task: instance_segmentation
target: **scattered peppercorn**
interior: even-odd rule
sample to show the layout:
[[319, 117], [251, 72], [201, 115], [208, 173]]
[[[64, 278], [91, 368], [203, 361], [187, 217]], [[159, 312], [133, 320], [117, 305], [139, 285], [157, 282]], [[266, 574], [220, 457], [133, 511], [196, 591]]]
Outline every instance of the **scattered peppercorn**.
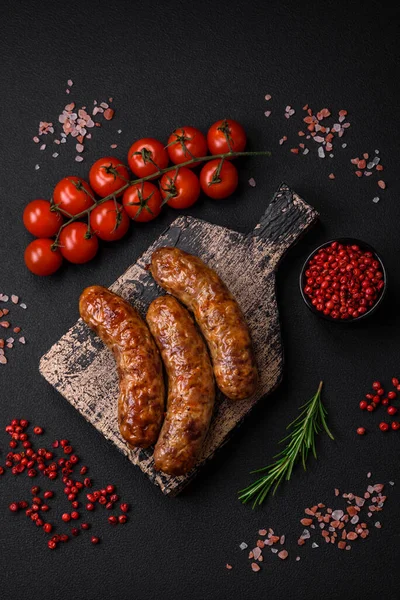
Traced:
[[380, 430], [384, 432], [388, 431], [389, 427], [389, 424], [385, 422], [381, 422], [379, 425]]
[[357, 434], [359, 435], [363, 435], [367, 432], [366, 431], [364, 427], [361, 427], [357, 428]]

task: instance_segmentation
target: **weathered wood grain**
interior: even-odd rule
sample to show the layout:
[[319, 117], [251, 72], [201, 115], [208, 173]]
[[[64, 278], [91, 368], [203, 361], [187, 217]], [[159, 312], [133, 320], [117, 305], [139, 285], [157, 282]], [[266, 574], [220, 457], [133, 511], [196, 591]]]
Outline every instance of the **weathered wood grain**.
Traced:
[[117, 420], [118, 383], [114, 357], [80, 319], [40, 360], [40, 372], [80, 413], [149, 477], [166, 494], [176, 495], [190, 480], [204, 462], [210, 459], [218, 448], [224, 444], [254, 405], [276, 387], [282, 375], [283, 357], [278, 311], [275, 294], [275, 270], [284, 253], [317, 220], [318, 214], [284, 183], [279, 188], [254, 231], [246, 235], [190, 217], [179, 217], [152, 245], [110, 288], [134, 304], [143, 316], [152, 300], [164, 292], [157, 286], [146, 268], [152, 253], [157, 247], [174, 245], [200, 257], [221, 276], [241, 306], [251, 332], [260, 375], [260, 382], [256, 394], [246, 401], [233, 402], [219, 395], [211, 427], [205, 442], [199, 464], [186, 476], [174, 477], [158, 473], [153, 468], [152, 449], [129, 449], [120, 435]]

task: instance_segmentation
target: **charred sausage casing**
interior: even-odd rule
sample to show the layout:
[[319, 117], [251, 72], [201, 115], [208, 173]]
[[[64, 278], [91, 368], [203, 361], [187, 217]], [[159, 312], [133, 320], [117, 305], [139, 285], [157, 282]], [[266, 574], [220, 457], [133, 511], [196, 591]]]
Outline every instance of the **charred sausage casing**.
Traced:
[[188, 311], [173, 296], [163, 296], [155, 299], [150, 305], [146, 319], [160, 351], [168, 377], [168, 389], [167, 412], [154, 453], [155, 468], [171, 475], [182, 475], [191, 470], [196, 464], [211, 421], [215, 397], [215, 390], [213, 372], [206, 346]]
[[163, 247], [153, 253], [151, 263], [151, 272], [156, 282], [165, 290], [176, 297], [193, 312], [196, 320], [208, 344], [212, 359], [216, 382], [221, 391], [229, 398], [233, 400], [245, 399], [253, 395], [257, 387], [258, 375], [249, 332], [239, 305], [215, 271], [209, 268], [199, 258], [174, 247]]
[[145, 448], [155, 444], [163, 421], [165, 395], [161, 360], [158, 350], [147, 326], [134, 307], [122, 298], [106, 288], [99, 286], [92, 286], [85, 289], [80, 297], [79, 308], [81, 317], [99, 336], [106, 345], [113, 351], [117, 364], [119, 379], [118, 417], [121, 435], [131, 446]]

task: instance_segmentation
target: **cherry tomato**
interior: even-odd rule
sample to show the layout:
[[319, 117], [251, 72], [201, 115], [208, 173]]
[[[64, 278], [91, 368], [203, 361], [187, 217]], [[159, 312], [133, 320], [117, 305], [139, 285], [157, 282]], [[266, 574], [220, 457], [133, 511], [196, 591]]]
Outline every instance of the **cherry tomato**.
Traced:
[[228, 119], [224, 119], [218, 121], [211, 126], [207, 134], [207, 143], [211, 154], [221, 154], [231, 152], [229, 151], [241, 152], [245, 149], [247, 140], [245, 132], [242, 126], [236, 121]]
[[157, 187], [153, 184], [149, 182], [144, 182], [129, 187], [124, 193], [123, 198], [123, 206], [130, 217], [136, 221], [141, 222], [147, 222], [156, 218], [161, 213], [162, 202], [161, 195]]
[[200, 173], [200, 182], [203, 192], [208, 196], [214, 199], [222, 199], [227, 197], [233, 193], [237, 187], [238, 183], [238, 173], [236, 167], [229, 161], [219, 159], [215, 159], [208, 162], [204, 165]]
[[[105, 197], [114, 193], [122, 187], [129, 179], [128, 169], [122, 164], [120, 160], [114, 157], [105, 157], [96, 161], [92, 166], [89, 173], [89, 178], [90, 184], [94, 191], [101, 197]], [[120, 196], [122, 192], [115, 195]]]
[[168, 197], [167, 204], [176, 209], [180, 209], [190, 207], [198, 200], [200, 193], [200, 183], [196, 173], [185, 167], [179, 167], [181, 168], [169, 171], [163, 175], [160, 182], [161, 188], [161, 193], [164, 200]]
[[27, 230], [33, 235], [37, 237], [48, 238], [56, 235], [63, 222], [63, 219], [59, 212], [51, 209], [51, 203], [46, 200], [38, 199], [30, 202], [25, 208], [23, 214], [23, 223]]
[[128, 153], [128, 163], [130, 168], [135, 175], [139, 177], [146, 177], [167, 167], [169, 158], [168, 153], [161, 142], [153, 138], [144, 138], [135, 142], [131, 147]]
[[97, 252], [98, 248], [98, 238], [94, 235], [89, 234], [87, 224], [77, 221], [66, 226], [61, 232], [59, 238], [60, 250], [63, 257], [72, 263], [81, 264], [85, 263], [93, 259]]
[[119, 203], [116, 203], [111, 199], [99, 205], [90, 212], [90, 224], [93, 231], [99, 238], [105, 241], [115, 241], [121, 239], [127, 232], [129, 228], [130, 222], [128, 215]]
[[[178, 128], [169, 136], [167, 149], [170, 159], [175, 164], [180, 164], [190, 160], [194, 157], [199, 157], [206, 156], [208, 151], [206, 139], [202, 132], [193, 127], [187, 126], [186, 127]], [[197, 166], [197, 162], [192, 165], [188, 165], [189, 168], [193, 168]]]
[[53, 195], [53, 199], [54, 203], [71, 215], [77, 215], [90, 207], [93, 203], [93, 198], [94, 194], [88, 183], [79, 177], [73, 176], [69, 176], [59, 181], [54, 190]]
[[62, 256], [59, 249], [52, 250], [52, 245], [54, 240], [46, 238], [40, 238], [31, 242], [27, 247], [24, 254], [25, 263], [29, 270], [36, 275], [43, 276], [51, 275], [59, 269], [62, 263]]

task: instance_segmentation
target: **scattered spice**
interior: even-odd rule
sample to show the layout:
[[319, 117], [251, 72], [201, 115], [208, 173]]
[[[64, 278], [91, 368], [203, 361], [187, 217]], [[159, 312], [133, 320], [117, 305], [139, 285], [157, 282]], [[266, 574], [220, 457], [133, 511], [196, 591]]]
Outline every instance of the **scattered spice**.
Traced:
[[[24, 303], [19, 303], [19, 296], [14, 294], [8, 295], [4, 293], [0, 293], [0, 318], [10, 315], [9, 319], [13, 318], [13, 314], [10, 311], [16, 306], [26, 309], [27, 305]], [[0, 338], [0, 364], [8, 364], [8, 354], [6, 357], [5, 348], [10, 350], [14, 347], [15, 339], [12, 336]], [[0, 327], [6, 330], [12, 329], [13, 333], [20, 333], [22, 328], [8, 320], [0, 320]], [[20, 344], [25, 344], [26, 340], [24, 336], [20, 336], [18, 340]], [[10, 302], [15, 306], [9, 309], [4, 307], [4, 304], [8, 303]], [[9, 335], [7, 331], [5, 335]]]
[[[12, 449], [6, 456], [5, 466], [0, 466], [0, 475], [4, 475], [6, 469], [10, 470], [12, 474], [20, 476], [25, 472], [28, 477], [36, 477], [40, 475], [50, 480], [60, 479], [64, 487], [64, 492], [73, 510], [62, 514], [61, 521], [66, 524], [81, 519], [81, 514], [77, 509], [80, 505], [78, 499], [85, 489], [92, 486], [92, 479], [86, 478], [82, 481], [76, 478], [75, 471], [76, 465], [80, 462], [80, 458], [74, 451], [68, 440], [55, 440], [51, 445], [53, 449], [59, 448], [63, 455], [57, 458], [54, 452], [42, 446], [36, 449], [28, 431], [29, 421], [22, 419], [13, 419], [6, 429], [11, 438], [8, 446]], [[32, 498], [31, 502], [25, 500], [12, 502], [9, 506], [10, 512], [15, 513], [24, 511], [26, 516], [49, 535], [56, 526], [54, 522], [50, 523], [44, 516], [52, 507], [46, 503], [56, 495], [52, 490], [41, 491], [39, 485], [34, 485], [31, 489]], [[120, 500], [119, 495], [115, 493], [115, 486], [110, 484], [105, 487], [87, 494], [87, 498], [92, 500], [93, 509], [95, 504], [104, 505], [107, 510], [116, 509], [116, 503]], [[108, 517], [109, 522], [113, 524], [124, 524], [129, 520], [125, 513], [129, 511], [129, 504], [123, 502], [119, 505], [122, 513]], [[68, 534], [55, 534], [47, 543], [49, 549], [56, 549], [59, 542], [66, 542], [70, 539]], [[33, 429], [34, 434], [39, 436], [43, 434], [43, 428], [36, 425]], [[76, 526], [70, 530], [72, 537], [77, 537], [80, 531]], [[80, 476], [87, 474], [88, 466], [79, 467]], [[98, 544], [101, 539], [93, 535], [90, 541], [94, 544]], [[86, 530], [90, 528], [90, 523], [81, 523], [81, 529]]]
[[[85, 106], [77, 107], [75, 102], [71, 102], [67, 104], [57, 118], [57, 126], [52, 122], [40, 121], [38, 131], [38, 135], [33, 136], [33, 141], [37, 144], [41, 141], [40, 138], [45, 135], [56, 136], [50, 142], [60, 145], [66, 143], [68, 136], [78, 139], [77, 152], [82, 153], [85, 147], [84, 143], [85, 139], [91, 139], [91, 134], [87, 131], [101, 126], [101, 122], [93, 120], [93, 117], [98, 114], [103, 115], [104, 120], [109, 121], [113, 119], [114, 115], [114, 110], [108, 105], [113, 102], [113, 98], [109, 98], [108, 102], [101, 102], [99, 106], [96, 100], [94, 103], [95, 107], [91, 115]], [[66, 93], [70, 94], [73, 83], [69, 78]], [[48, 144], [43, 143], [39, 146], [41, 151], [45, 150]], [[81, 162], [84, 158], [79, 155], [75, 157], [75, 161]], [[54, 152], [51, 157], [56, 158], [59, 156], [59, 152]], [[35, 167], [36, 171], [41, 167], [37, 164]], [[56, 127], [61, 130], [56, 131]], [[111, 146], [116, 148], [116, 145]]]
[[[300, 524], [305, 524], [315, 531], [312, 536], [309, 528], [304, 529], [297, 541], [297, 546], [305, 546], [310, 539], [312, 549], [320, 548], [319, 539], [323, 540], [328, 544], [336, 546], [340, 550], [351, 550], [352, 546], [349, 542], [358, 542], [367, 538], [370, 532], [368, 523], [363, 515], [363, 511], [367, 512], [368, 519], [374, 516], [374, 512], [382, 512], [387, 495], [383, 495], [384, 484], [378, 483], [367, 487], [364, 497], [374, 495], [371, 499], [371, 504], [366, 503], [365, 499], [353, 493], [343, 493], [342, 497], [346, 504], [345, 508], [331, 508], [320, 502], [311, 507], [304, 508], [304, 513], [312, 518], [300, 518]], [[286, 543], [286, 535], [277, 536], [272, 528], [258, 529], [258, 535], [265, 539], [257, 539], [256, 546], [248, 553], [251, 569], [255, 572], [261, 571], [260, 562], [264, 562], [266, 552], [268, 548], [272, 554], [276, 554], [282, 560], [289, 559], [290, 551], [285, 548], [280, 550], [274, 545]], [[378, 529], [382, 529], [381, 521], [375, 520], [373, 524]], [[239, 547], [243, 550], [249, 546], [246, 542], [242, 542]], [[339, 489], [335, 487], [334, 492], [336, 500], [340, 494]], [[319, 529], [314, 528], [313, 521], [319, 525]], [[321, 538], [315, 539], [319, 530]], [[299, 561], [301, 556], [296, 556], [294, 560]], [[371, 473], [367, 473], [367, 478], [371, 478]], [[389, 484], [393, 486], [394, 482], [390, 480]]]

